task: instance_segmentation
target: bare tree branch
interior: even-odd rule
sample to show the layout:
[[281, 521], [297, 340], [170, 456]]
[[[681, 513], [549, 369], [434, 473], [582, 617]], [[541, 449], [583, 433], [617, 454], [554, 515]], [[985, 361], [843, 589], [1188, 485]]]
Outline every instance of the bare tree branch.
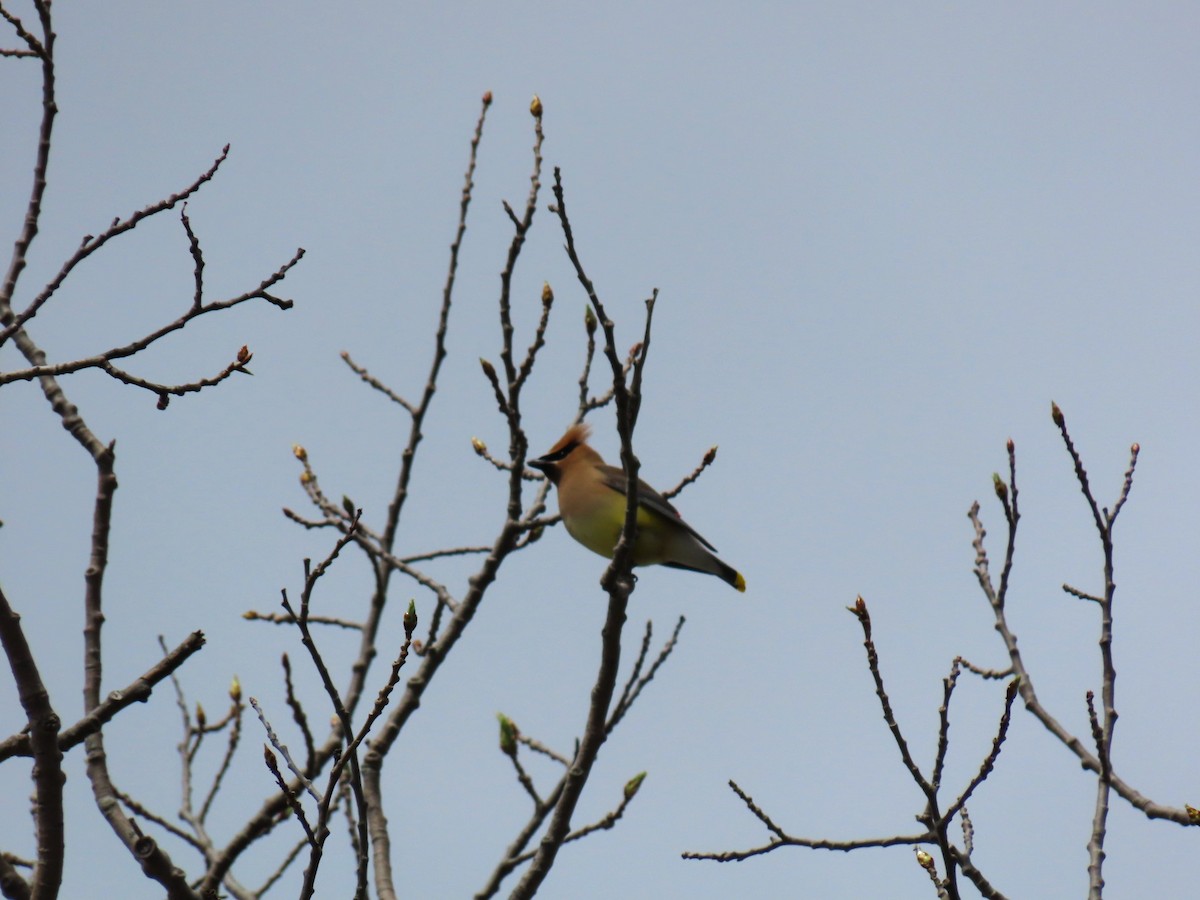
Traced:
[[[608, 735], [607, 720], [620, 661], [621, 639], [629, 597], [634, 589], [632, 570], [636, 528], [639, 462], [632, 449], [632, 438], [639, 411], [642, 373], [648, 349], [656, 293], [646, 302], [647, 312], [641, 352], [637, 354], [631, 379], [627, 383], [621, 360], [616, 351], [614, 328], [578, 256], [566, 208], [560, 170], [556, 168], [554, 190], [556, 211], [565, 236], [567, 252], [605, 335], [604, 352], [610, 363], [621, 447], [621, 458], [627, 486], [625, 521], [612, 560], [600, 582], [610, 597], [602, 634], [600, 666], [592, 692], [586, 725], [574, 760], [565, 777], [565, 785], [538, 850], [510, 898], [516, 900], [533, 897], [553, 865], [559, 849], [570, 832], [570, 821], [601, 746]], [[535, 96], [534, 116], [540, 121], [541, 105]]]
[[[101, 704], [90, 714], [80, 719], [72, 725], [61, 730], [58, 737], [60, 750], [66, 751], [83, 741], [89, 734], [99, 731], [102, 726], [113, 719], [119, 712], [135, 703], [147, 701], [151, 695], [153, 687], [172, 673], [204, 645], [204, 634], [198, 631], [192, 633], [188, 638], [145, 673], [124, 688], [110, 692]], [[0, 762], [14, 756], [32, 756], [32, 750], [28, 733], [20, 733], [0, 742]]]
[[0, 588], [0, 643], [9, 662], [28, 725], [29, 742], [33, 758], [34, 800], [34, 817], [36, 828], [37, 860], [28, 890], [32, 897], [56, 896], [61, 885], [65, 853], [62, 752], [59, 746], [60, 719], [54, 710], [34, 657], [20, 624], [20, 617], [12, 608], [3, 592]]
[[896, 835], [887, 837], [842, 841], [832, 841], [824, 839], [812, 839], [790, 836], [763, 811], [737, 783], [731, 780], [728, 785], [747, 807], [773, 834], [772, 840], [767, 844], [744, 851], [704, 852], [683, 852], [680, 858], [695, 860], [707, 860], [720, 862], [741, 861], [768, 853], [785, 846], [794, 846], [847, 852], [859, 849], [928, 843], [934, 841], [934, 836], [928, 832], [916, 835]]

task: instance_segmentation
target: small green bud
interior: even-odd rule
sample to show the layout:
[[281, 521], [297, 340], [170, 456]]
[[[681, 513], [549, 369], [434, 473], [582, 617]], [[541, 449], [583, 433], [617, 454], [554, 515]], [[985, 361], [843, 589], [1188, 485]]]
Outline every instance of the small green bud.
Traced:
[[996, 496], [1003, 502], [1007, 500], [1008, 490], [1007, 486], [998, 473], [993, 473], [993, 483]]
[[549, 306], [552, 304], [554, 297], [553, 291], [548, 282], [544, 282], [541, 297], [544, 306]]
[[413, 632], [416, 628], [418, 623], [418, 618], [415, 606], [415, 600], [410, 599], [409, 606], [403, 617], [403, 626], [405, 631], [406, 639], [411, 638]]
[[597, 319], [590, 305], [585, 308], [585, 327], [589, 336], [595, 333], [597, 326]]
[[1064, 417], [1062, 412], [1057, 403], [1052, 401], [1052, 419], [1056, 426], [1060, 428], [1064, 427]]
[[497, 718], [499, 722], [499, 745], [502, 752], [506, 755], [515, 758], [517, 751], [517, 728], [514, 722], [502, 713], [497, 713]]
[[625, 784], [623, 794], [626, 801], [632, 800], [638, 791], [647, 774], [645, 770], [632, 778]]
[[530, 113], [537, 119], [541, 119], [543, 112], [543, 107], [542, 102], [536, 93], [532, 99], [530, 106]]

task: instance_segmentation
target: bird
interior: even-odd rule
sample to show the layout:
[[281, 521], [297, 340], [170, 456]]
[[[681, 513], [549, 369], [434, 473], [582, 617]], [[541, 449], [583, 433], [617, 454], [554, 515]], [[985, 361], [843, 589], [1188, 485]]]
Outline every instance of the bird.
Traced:
[[[556, 488], [560, 513], [568, 533], [577, 541], [601, 556], [612, 558], [625, 520], [627, 479], [623, 469], [607, 465], [598, 452], [587, 443], [591, 428], [580, 422], [571, 426], [546, 454], [529, 462], [529, 466], [542, 472]], [[715, 575], [741, 592], [745, 591], [745, 580], [742, 574], [718, 558], [712, 545], [682, 519], [681, 515], [667, 499], [639, 479], [638, 490], [637, 533], [633, 556], [634, 566], [659, 564], [671, 567]]]

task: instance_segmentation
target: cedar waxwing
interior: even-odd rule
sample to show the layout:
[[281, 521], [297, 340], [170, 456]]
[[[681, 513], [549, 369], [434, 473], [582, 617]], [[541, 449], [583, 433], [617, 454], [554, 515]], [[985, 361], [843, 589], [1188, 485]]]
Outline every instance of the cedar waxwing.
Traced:
[[[529, 462], [530, 466], [543, 472], [556, 487], [561, 516], [569, 534], [590, 550], [608, 558], [612, 557], [624, 523], [626, 508], [626, 477], [623, 469], [606, 465], [600, 455], [586, 443], [590, 430], [586, 425], [578, 424], [571, 427], [546, 455]], [[714, 556], [712, 545], [685, 523], [670, 502], [639, 479], [638, 488], [637, 536], [634, 551], [634, 566], [658, 564], [715, 575], [741, 591], [746, 591], [743, 575]]]

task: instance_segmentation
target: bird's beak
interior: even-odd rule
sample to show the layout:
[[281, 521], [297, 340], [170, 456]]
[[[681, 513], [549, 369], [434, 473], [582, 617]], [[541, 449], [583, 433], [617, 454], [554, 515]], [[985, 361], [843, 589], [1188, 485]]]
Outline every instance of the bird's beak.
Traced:
[[530, 468], [536, 469], [546, 474], [551, 468], [552, 464], [546, 461], [544, 457], [528, 461], [527, 464]]

